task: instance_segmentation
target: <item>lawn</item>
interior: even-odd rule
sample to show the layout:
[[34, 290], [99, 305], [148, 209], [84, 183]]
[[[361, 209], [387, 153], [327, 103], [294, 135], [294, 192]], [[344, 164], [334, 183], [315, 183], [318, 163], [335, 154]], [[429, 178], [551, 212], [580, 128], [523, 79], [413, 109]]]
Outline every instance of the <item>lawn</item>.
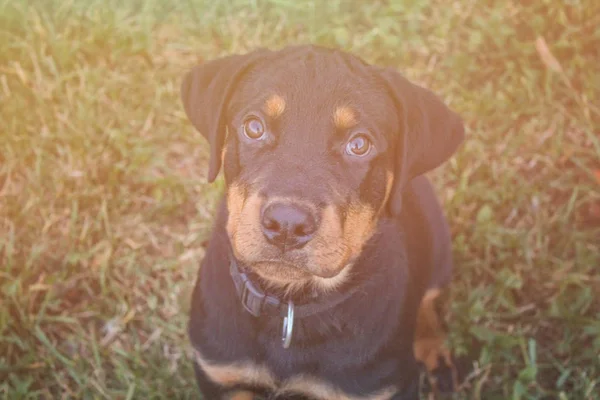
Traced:
[[344, 1], [74, 0], [0, 0], [0, 395], [5, 399], [171, 399], [198, 398], [185, 331], [190, 293], [223, 183], [206, 184], [207, 142], [188, 124], [178, 95], [182, 76], [192, 65], [214, 57], [264, 46], [274, 48], [295, 43], [315, 43], [343, 48], [375, 63], [399, 67], [407, 76], [435, 90], [465, 118], [468, 139], [451, 162], [431, 173], [450, 219], [456, 260], [450, 340], [459, 353], [474, 356], [473, 370], [460, 399], [600, 399], [600, 2], [593, 0], [468, 0]]

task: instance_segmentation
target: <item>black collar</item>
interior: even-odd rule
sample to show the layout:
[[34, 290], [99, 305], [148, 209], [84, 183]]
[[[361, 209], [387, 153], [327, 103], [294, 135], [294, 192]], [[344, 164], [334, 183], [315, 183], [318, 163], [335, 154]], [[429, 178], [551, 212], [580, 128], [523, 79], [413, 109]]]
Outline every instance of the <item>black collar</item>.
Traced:
[[308, 317], [331, 309], [348, 299], [355, 293], [356, 288], [332, 296], [328, 296], [327, 300], [323, 302], [312, 302], [296, 305], [291, 301], [283, 301], [276, 297], [264, 293], [256, 284], [252, 282], [248, 274], [240, 270], [234, 257], [230, 256], [230, 273], [238, 295], [244, 308], [252, 315], [256, 317], [263, 315], [269, 315], [283, 317], [283, 335], [282, 340], [286, 349], [291, 340], [294, 319]]

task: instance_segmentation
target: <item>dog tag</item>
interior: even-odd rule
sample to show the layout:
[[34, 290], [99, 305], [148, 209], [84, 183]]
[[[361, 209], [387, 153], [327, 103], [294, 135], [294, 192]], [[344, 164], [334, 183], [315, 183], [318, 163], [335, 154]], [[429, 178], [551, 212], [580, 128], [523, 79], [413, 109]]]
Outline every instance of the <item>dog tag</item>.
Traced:
[[287, 316], [283, 318], [282, 341], [283, 348], [289, 348], [291, 342], [293, 330], [294, 316], [294, 305], [291, 299], [288, 303], [288, 309]]

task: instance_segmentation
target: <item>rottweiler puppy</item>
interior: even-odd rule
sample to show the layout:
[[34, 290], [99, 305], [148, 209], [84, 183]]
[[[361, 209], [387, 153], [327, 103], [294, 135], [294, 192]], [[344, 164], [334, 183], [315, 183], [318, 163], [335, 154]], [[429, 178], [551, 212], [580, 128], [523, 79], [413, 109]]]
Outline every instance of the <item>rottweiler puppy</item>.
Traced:
[[464, 138], [463, 120], [430, 91], [411, 82], [393, 69], [373, 66], [346, 52], [313, 46], [295, 46], [276, 51], [262, 49], [243, 55], [231, 55], [194, 67], [184, 79], [181, 91], [185, 112], [193, 125], [210, 143], [208, 181], [214, 181], [223, 165], [226, 189], [193, 293], [188, 333], [195, 352], [196, 379], [204, 399], [274, 399], [359, 400], [418, 399], [419, 363], [425, 365], [435, 391], [451, 390], [457, 382], [450, 354], [444, 344], [446, 333], [439, 307], [452, 270], [451, 242], [447, 223], [430, 183], [422, 175], [450, 158]]

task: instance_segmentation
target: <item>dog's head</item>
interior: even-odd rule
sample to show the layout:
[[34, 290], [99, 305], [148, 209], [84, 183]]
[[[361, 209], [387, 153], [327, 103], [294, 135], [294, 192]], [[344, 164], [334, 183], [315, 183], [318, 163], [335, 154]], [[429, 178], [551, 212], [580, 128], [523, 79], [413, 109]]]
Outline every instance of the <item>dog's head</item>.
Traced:
[[265, 280], [277, 286], [296, 287], [309, 283], [331, 289], [341, 283], [382, 216], [400, 213], [403, 187], [410, 179], [436, 167], [450, 157], [463, 139], [463, 122], [431, 92], [412, 83], [395, 71], [367, 65], [354, 56], [338, 51], [309, 46], [300, 46], [277, 51], [260, 50], [244, 55], [229, 56], [197, 66], [185, 77], [182, 87], [182, 98], [189, 119], [211, 144], [208, 181], [214, 181], [223, 163], [227, 192], [228, 220], [227, 229], [235, 256]]

